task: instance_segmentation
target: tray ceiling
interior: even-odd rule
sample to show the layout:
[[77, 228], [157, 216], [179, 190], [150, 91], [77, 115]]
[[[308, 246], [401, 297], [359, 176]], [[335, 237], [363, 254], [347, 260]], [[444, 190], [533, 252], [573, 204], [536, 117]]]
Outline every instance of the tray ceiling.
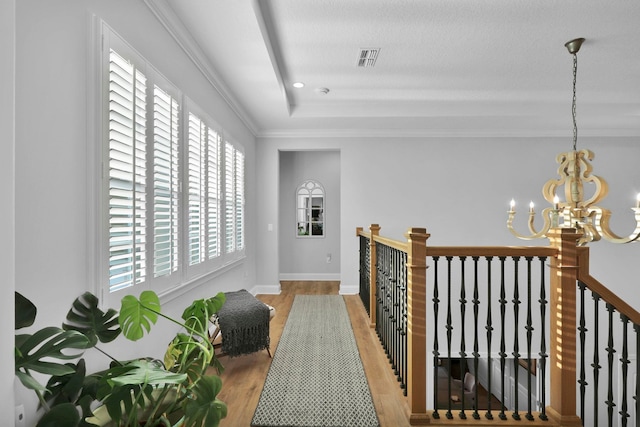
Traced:
[[[425, 0], [166, 0], [147, 2], [183, 42], [197, 52], [204, 68], [214, 76], [215, 84], [257, 136], [293, 135], [378, 136], [396, 135], [415, 136], [572, 136], [571, 111], [572, 59], [563, 44], [576, 37], [587, 38], [578, 55], [578, 125], [581, 135], [608, 136], [640, 136], [640, 3], [636, 0], [597, 1]], [[358, 67], [362, 50], [378, 49], [374, 67]], [[293, 82], [304, 82], [304, 88], [293, 88]]]

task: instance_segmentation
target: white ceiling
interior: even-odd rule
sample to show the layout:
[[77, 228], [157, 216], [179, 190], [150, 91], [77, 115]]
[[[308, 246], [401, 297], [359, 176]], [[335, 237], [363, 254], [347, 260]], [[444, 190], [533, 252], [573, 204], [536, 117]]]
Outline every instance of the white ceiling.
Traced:
[[[579, 135], [608, 136], [640, 136], [640, 0], [208, 0], [146, 0], [149, 5], [192, 55], [256, 136], [302, 135], [516, 136], [572, 136], [571, 108], [573, 59], [563, 44], [576, 37], [587, 38], [578, 55], [577, 106]], [[360, 48], [381, 48], [375, 68], [360, 68], [356, 66]], [[291, 87], [296, 80], [307, 84], [302, 90]], [[315, 91], [321, 86], [331, 90], [325, 96]]]

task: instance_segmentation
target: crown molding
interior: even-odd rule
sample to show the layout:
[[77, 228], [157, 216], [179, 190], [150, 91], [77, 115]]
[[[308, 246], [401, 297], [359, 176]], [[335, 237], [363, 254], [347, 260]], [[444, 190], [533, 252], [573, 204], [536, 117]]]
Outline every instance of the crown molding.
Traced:
[[[571, 138], [571, 134], [565, 130], [559, 131], [534, 129], [512, 130], [478, 129], [401, 129], [383, 129], [375, 130], [363, 128], [365, 129], [274, 129], [261, 132], [256, 135], [257, 138], [383, 138], [387, 139], [392, 138], [498, 138]], [[633, 129], [595, 129], [587, 131], [581, 131], [580, 137], [599, 138], [640, 138], [640, 131]]]
[[189, 58], [211, 85], [216, 90], [231, 109], [255, 137], [258, 133], [258, 128], [247, 112], [235, 98], [227, 87], [219, 78], [214, 68], [208, 60], [197, 43], [192, 36], [177, 17], [165, 0], [143, 0], [145, 4]]

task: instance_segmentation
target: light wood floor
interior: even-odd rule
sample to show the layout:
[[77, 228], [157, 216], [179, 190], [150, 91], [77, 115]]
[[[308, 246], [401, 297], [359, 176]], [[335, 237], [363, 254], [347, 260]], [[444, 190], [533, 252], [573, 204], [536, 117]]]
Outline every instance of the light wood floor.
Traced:
[[[375, 333], [368, 325], [368, 318], [358, 295], [345, 295], [344, 299], [351, 319], [353, 329], [381, 427], [402, 427], [409, 426], [407, 418], [408, 406]], [[248, 427], [255, 411], [271, 361], [266, 351], [262, 351], [250, 355], [232, 358], [224, 357], [220, 359], [226, 369], [222, 375], [223, 387], [219, 397], [228, 407], [228, 416], [220, 422], [222, 427]], [[257, 295], [258, 299], [276, 308], [276, 314], [270, 325], [271, 349], [272, 355], [276, 349], [295, 295], [300, 294], [326, 295], [338, 294], [339, 282], [282, 282], [282, 291], [280, 295]]]

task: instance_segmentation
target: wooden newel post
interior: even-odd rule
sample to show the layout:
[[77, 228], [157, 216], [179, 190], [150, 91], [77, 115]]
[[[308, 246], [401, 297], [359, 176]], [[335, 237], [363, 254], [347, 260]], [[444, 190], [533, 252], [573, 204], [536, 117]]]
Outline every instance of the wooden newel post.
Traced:
[[370, 280], [370, 305], [369, 303], [370, 311], [370, 327], [375, 329], [377, 314], [376, 288], [377, 274], [377, 270], [376, 261], [377, 257], [376, 250], [376, 244], [374, 241], [374, 236], [379, 236], [381, 227], [377, 224], [371, 224], [369, 228], [371, 237], [370, 240], [370, 258], [369, 262], [370, 270], [369, 274]]
[[581, 420], [576, 414], [576, 306], [578, 259], [577, 240], [582, 236], [582, 232], [568, 228], [555, 228], [548, 232], [551, 246], [559, 249], [559, 257], [551, 259], [550, 296], [550, 366], [551, 387], [550, 392], [550, 405], [548, 409], [548, 415], [559, 422], [561, 426], [581, 426]]
[[407, 395], [409, 401], [411, 425], [428, 424], [429, 418], [426, 412], [426, 267], [426, 241], [429, 236], [424, 228], [410, 228], [405, 235], [408, 241], [407, 254], [408, 294], [407, 346], [408, 362]]

